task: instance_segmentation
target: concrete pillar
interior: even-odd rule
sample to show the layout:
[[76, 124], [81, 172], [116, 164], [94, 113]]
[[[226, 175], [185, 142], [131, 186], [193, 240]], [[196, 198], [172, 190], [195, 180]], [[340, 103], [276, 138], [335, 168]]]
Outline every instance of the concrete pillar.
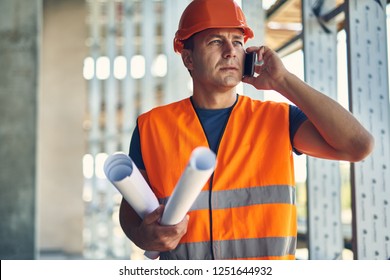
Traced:
[[40, 24], [41, 6], [40, 1], [4, 0], [0, 2], [0, 66], [0, 133], [0, 218], [1, 222], [0, 231], [0, 259], [34, 259], [36, 255], [36, 247], [35, 204], [36, 188], [35, 184], [36, 176], [36, 130], [38, 70], [39, 66], [38, 43], [41, 28]]
[[39, 17], [41, 13], [41, 1], [5, 0], [0, 2], [0, 66], [0, 120], [0, 218], [1, 222], [0, 231], [0, 259], [34, 259], [36, 250], [35, 204], [36, 187], [35, 189], [36, 129], [38, 78], [38, 39], [40, 35], [40, 26]]
[[41, 86], [39, 123], [38, 160], [38, 179], [39, 249], [43, 252], [53, 252], [79, 256], [83, 250], [83, 217], [84, 213], [82, 195], [83, 186], [82, 159], [85, 152], [85, 142], [83, 128], [83, 120], [86, 107], [86, 83], [82, 76], [83, 61], [87, 53], [87, 48], [85, 44], [86, 34], [86, 14], [85, 1], [73, 0], [45, 0], [44, 4], [43, 33], [41, 57]]

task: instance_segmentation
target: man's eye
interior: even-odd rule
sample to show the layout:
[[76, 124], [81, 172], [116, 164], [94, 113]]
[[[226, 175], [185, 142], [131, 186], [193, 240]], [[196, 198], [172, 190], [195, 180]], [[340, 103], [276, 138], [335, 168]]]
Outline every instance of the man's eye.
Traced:
[[213, 40], [209, 43], [212, 44], [222, 44], [222, 41], [218, 39], [217, 40]]
[[239, 41], [235, 41], [234, 44], [238, 46], [243, 46], [243, 42]]

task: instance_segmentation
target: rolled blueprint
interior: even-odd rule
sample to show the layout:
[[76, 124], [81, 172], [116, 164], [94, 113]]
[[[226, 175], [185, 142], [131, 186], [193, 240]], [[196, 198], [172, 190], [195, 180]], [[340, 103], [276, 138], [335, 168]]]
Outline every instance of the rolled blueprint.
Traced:
[[[174, 225], [181, 222], [195, 201], [204, 186], [214, 171], [216, 164], [216, 154], [208, 148], [204, 147], [197, 147], [192, 152], [188, 163], [185, 169], [175, 187], [174, 190], [165, 207], [160, 224], [165, 225]], [[155, 259], [159, 256], [159, 252], [153, 251], [147, 251], [144, 255], [151, 259]]]
[[123, 153], [118, 152], [111, 155], [107, 158], [104, 164], [104, 171], [108, 179], [117, 189], [142, 219], [148, 214], [155, 210], [159, 206], [159, 202], [146, 181], [136, 166], [132, 161], [131, 158]]

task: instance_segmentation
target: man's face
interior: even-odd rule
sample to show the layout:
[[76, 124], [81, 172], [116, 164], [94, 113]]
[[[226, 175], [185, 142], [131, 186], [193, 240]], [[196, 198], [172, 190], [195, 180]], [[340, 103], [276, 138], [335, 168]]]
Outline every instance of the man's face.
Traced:
[[194, 49], [191, 53], [191, 63], [187, 66], [191, 72], [194, 83], [199, 85], [208, 90], [227, 90], [233, 88], [242, 80], [243, 64], [245, 54], [244, 47], [244, 39], [243, 32], [239, 29], [225, 28], [227, 29], [208, 29], [195, 35], [194, 40]]

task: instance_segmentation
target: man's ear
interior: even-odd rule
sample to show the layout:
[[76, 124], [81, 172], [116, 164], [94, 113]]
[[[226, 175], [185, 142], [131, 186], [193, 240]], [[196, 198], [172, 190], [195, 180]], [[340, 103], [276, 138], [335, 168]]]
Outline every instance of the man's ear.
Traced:
[[183, 63], [188, 70], [193, 70], [193, 66], [192, 51], [188, 49], [183, 49], [181, 53], [181, 55]]

